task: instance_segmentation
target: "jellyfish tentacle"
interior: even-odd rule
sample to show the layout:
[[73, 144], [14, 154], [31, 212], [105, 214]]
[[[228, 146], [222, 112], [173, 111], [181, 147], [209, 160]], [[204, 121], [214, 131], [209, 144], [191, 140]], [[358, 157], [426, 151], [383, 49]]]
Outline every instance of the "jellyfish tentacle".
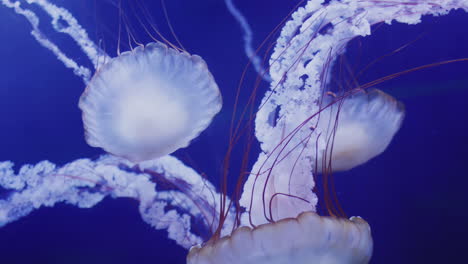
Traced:
[[[99, 66], [100, 60], [107, 61], [109, 58], [107, 54], [99, 48], [94, 42], [90, 40], [87, 33], [68, 10], [57, 6], [45, 0], [27, 0], [27, 4], [38, 4], [52, 19], [51, 23], [55, 31], [69, 35], [78, 45], [91, 61], [95, 69]], [[31, 33], [38, 43], [49, 50], [68, 68], [72, 69], [75, 75], [79, 76], [86, 84], [91, 78], [91, 70], [84, 66], [79, 64], [68, 56], [49, 38], [39, 29], [39, 18], [34, 12], [26, 8], [23, 8], [20, 1], [1, 0], [1, 3], [5, 6], [13, 9], [16, 13], [25, 17], [31, 25], [32, 29]], [[66, 22], [66, 27], [61, 22], [62, 20]]]
[[[203, 241], [201, 237], [193, 232], [190, 218], [203, 218], [207, 214], [219, 215], [219, 211], [210, 211], [210, 208], [218, 209], [219, 201], [215, 188], [192, 169], [188, 167], [174, 157], [169, 156], [156, 160], [137, 165], [121, 158], [105, 155], [94, 161], [87, 159], [79, 159], [59, 167], [47, 161], [42, 161], [35, 165], [23, 165], [17, 174], [13, 169], [13, 163], [8, 161], [0, 162], [0, 188], [7, 190], [0, 201], [0, 227], [17, 220], [42, 207], [51, 207], [58, 203], [66, 203], [82, 208], [90, 208], [102, 201], [105, 197], [122, 198], [131, 198], [139, 201], [139, 211], [144, 221], [157, 229], [168, 229], [168, 237], [174, 240], [184, 248], [188, 248]], [[186, 184], [185, 189], [181, 190], [176, 189], [159, 191], [157, 187], [159, 183], [150, 174], [132, 169], [136, 166], [159, 172], [164, 177], [173, 181], [182, 181]], [[202, 220], [200, 228], [206, 230], [210, 230], [210, 223]], [[229, 227], [233, 222], [233, 213], [226, 221]], [[200, 199], [204, 203], [197, 207]]]
[[243, 32], [244, 46], [244, 50], [247, 56], [251, 62], [256, 72], [267, 82], [271, 82], [271, 78], [269, 76], [267, 72], [262, 65], [262, 61], [255, 50], [252, 48], [253, 34], [252, 30], [247, 20], [241, 12], [235, 5], [232, 0], [225, 0], [226, 7], [231, 14], [236, 20], [241, 28]]

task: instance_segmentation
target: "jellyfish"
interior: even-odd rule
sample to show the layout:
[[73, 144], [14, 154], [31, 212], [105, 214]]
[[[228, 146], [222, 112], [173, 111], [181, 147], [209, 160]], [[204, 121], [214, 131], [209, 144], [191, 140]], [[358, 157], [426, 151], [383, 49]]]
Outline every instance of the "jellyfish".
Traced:
[[[1, 162], [0, 167], [0, 185], [9, 192], [0, 203], [0, 225], [5, 225], [27, 215], [38, 208], [64, 202], [83, 208], [92, 207], [107, 197], [129, 197], [139, 202], [139, 211], [144, 221], [158, 229], [167, 229], [169, 237], [188, 250], [187, 263], [368, 263], [372, 255], [373, 245], [370, 226], [361, 217], [341, 218], [317, 215], [318, 196], [314, 191], [314, 174], [345, 170], [361, 165], [384, 150], [400, 126], [404, 115], [402, 104], [383, 92], [367, 87], [329, 97], [326, 88], [332, 77], [329, 72], [339, 55], [345, 52], [347, 42], [356, 37], [369, 35], [373, 24], [396, 21], [409, 24], [419, 23], [423, 14], [442, 15], [456, 8], [468, 9], [465, 3], [454, 1], [412, 2], [355, 1], [310, 1], [298, 8], [283, 27], [269, 62], [270, 87], [255, 113], [255, 136], [260, 144], [260, 153], [249, 174], [240, 197], [229, 198], [226, 193], [219, 195], [217, 189], [199, 173], [170, 154], [179, 148], [186, 146], [206, 128], [221, 106], [220, 95], [213, 77], [200, 57], [175, 50], [159, 42], [138, 47], [111, 59], [90, 40], [68, 11], [44, 0], [30, 0], [53, 18], [52, 25], [56, 31], [70, 35], [94, 63], [97, 72], [91, 77], [90, 70], [70, 59], [40, 31], [35, 13], [18, 2], [3, 0], [5, 6], [26, 17], [33, 27], [33, 37], [83, 80], [87, 88], [80, 101], [88, 143], [109, 152], [96, 159], [78, 159], [59, 167], [46, 160], [35, 165], [25, 165], [18, 172], [14, 171], [12, 162]], [[211, 235], [206, 237], [192, 229], [193, 219], [199, 220]], [[176, 71], [160, 75], [165, 62], [158, 64], [164, 58]], [[187, 82], [195, 86], [196, 91], [187, 91]], [[100, 66], [97, 58], [104, 58], [105, 64]], [[62, 18], [69, 27], [62, 27]], [[150, 59], [154, 54], [156, 63]]]
[[103, 148], [107, 152], [135, 161], [142, 161], [162, 157], [188, 145], [191, 140], [207, 127], [213, 117], [221, 108], [221, 97], [217, 86], [204, 61], [198, 56], [176, 51], [160, 43], [150, 43], [143, 47], [139, 46], [130, 52], [125, 52], [110, 61], [105, 63], [93, 77], [81, 98], [79, 105], [83, 112], [83, 117], [87, 141], [89, 145]]
[[376, 156], [380, 154], [387, 148], [396, 132], [398, 131], [403, 121], [404, 115], [404, 105], [391, 96], [380, 90], [375, 89], [365, 93], [358, 90], [358, 94], [348, 97], [339, 104], [332, 104], [322, 112], [316, 127], [321, 131], [326, 141], [333, 143], [326, 145], [324, 152], [316, 162], [318, 172], [322, 172], [330, 166], [328, 169], [335, 171], [346, 171], [365, 163]]

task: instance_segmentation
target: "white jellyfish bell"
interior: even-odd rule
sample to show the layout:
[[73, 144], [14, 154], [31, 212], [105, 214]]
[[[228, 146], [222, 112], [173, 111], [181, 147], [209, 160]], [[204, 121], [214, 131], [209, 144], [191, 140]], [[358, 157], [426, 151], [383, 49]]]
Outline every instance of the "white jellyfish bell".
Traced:
[[286, 218], [274, 223], [263, 224], [255, 228], [243, 227], [236, 230], [229, 236], [224, 237], [216, 241], [210, 241], [202, 246], [195, 246], [191, 248], [187, 258], [187, 264], [203, 264], [212, 263], [235, 264], [339, 264], [349, 263], [356, 264], [368, 263], [372, 255], [373, 245], [369, 224], [359, 217], [353, 217], [349, 220], [330, 217], [322, 217], [313, 212], [303, 212], [296, 218]]
[[[330, 169], [333, 171], [346, 171], [365, 163], [380, 154], [385, 150], [400, 127], [404, 118], [405, 109], [403, 104], [391, 96], [377, 89], [373, 89], [368, 92], [361, 91], [357, 94], [345, 99], [338, 103], [334, 103], [327, 107], [323, 110], [317, 126], [324, 134], [326, 147], [320, 148], [326, 150], [319, 156], [317, 164], [317, 171], [322, 172]], [[324, 105], [329, 104], [328, 100], [325, 100]]]
[[97, 70], [80, 99], [79, 106], [83, 113], [83, 118], [86, 134], [86, 139], [89, 145], [99, 147], [112, 154], [123, 157], [135, 162], [157, 158], [171, 153], [180, 148], [185, 147], [209, 125], [212, 119], [221, 109], [222, 101], [218, 87], [206, 64], [201, 57], [172, 49], [161, 43], [151, 43], [144, 46], [139, 46], [131, 51], [125, 52], [112, 59]]

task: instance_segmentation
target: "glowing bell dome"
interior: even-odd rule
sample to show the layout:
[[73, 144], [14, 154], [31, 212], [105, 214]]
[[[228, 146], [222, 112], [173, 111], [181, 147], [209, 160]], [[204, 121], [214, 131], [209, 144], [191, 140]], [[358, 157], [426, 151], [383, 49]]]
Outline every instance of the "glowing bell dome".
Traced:
[[89, 145], [102, 148], [109, 153], [126, 158], [132, 161], [141, 161], [157, 158], [171, 153], [180, 148], [185, 147], [209, 125], [212, 119], [221, 109], [222, 101], [218, 87], [205, 62], [201, 57], [172, 49], [161, 43], [150, 43], [143, 47], [138, 47], [122, 54], [112, 59], [101, 67], [97, 71], [80, 99], [79, 106], [83, 113], [83, 118], [86, 134], [86, 139]]

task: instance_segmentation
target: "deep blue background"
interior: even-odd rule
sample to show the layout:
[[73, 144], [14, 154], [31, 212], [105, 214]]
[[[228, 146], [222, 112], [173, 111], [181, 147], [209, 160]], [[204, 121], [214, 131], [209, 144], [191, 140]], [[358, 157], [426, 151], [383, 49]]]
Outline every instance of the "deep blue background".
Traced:
[[[386, 152], [365, 165], [348, 172], [336, 175], [338, 196], [347, 214], [363, 216], [371, 224], [375, 246], [372, 263], [465, 263], [466, 239], [468, 232], [468, 176], [468, 139], [466, 135], [468, 116], [468, 62], [436, 67], [412, 73], [377, 86], [404, 102], [407, 112], [403, 126]], [[25, 19], [0, 6], [0, 140], [0, 160], [13, 160], [18, 166], [46, 159], [62, 164], [81, 157], [97, 157], [102, 151], [87, 146], [84, 140], [80, 112], [76, 104], [84, 87], [83, 83], [52, 56], [50, 52], [40, 47], [29, 34], [30, 28]], [[140, 220], [135, 201], [107, 199], [94, 208], [85, 210], [63, 205], [39, 210], [20, 220], [0, 229], [0, 263], [70, 263], [185, 263], [186, 251], [167, 239], [165, 231], [156, 231]], [[217, 182], [228, 137], [227, 133], [234, 95], [246, 62], [240, 30], [221, 0], [192, 1], [188, 0], [171, 0], [166, 3], [170, 19], [181, 42], [189, 52], [201, 55], [207, 62], [222, 91], [225, 106], [210, 128], [187, 149], [176, 154]], [[348, 64], [360, 70], [370, 62], [410, 42], [409, 47], [374, 64], [359, 80], [361, 84], [389, 74], [425, 64], [451, 59], [468, 57], [468, 14], [459, 11], [440, 18], [425, 17], [423, 23], [415, 26], [399, 25], [381, 27], [370, 37], [353, 41], [347, 54]], [[118, 11], [105, 1], [57, 1], [72, 11], [94, 39], [101, 39], [110, 54], [116, 49]], [[236, 1], [252, 25], [257, 46], [299, 1]], [[52, 34], [53, 39], [72, 57], [88, 66], [88, 60], [67, 37]], [[164, 36], [170, 36], [158, 1], [146, 1]], [[254, 85], [254, 75], [251, 71], [242, 87], [247, 95]], [[240, 150], [234, 153], [233, 168], [237, 165], [242, 154]], [[48, 25], [44, 23], [43, 32], [52, 33]], [[42, 19], [48, 19], [36, 8]]]

